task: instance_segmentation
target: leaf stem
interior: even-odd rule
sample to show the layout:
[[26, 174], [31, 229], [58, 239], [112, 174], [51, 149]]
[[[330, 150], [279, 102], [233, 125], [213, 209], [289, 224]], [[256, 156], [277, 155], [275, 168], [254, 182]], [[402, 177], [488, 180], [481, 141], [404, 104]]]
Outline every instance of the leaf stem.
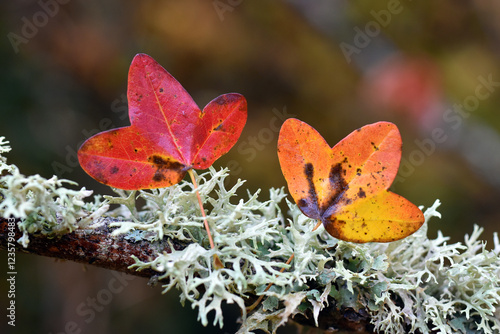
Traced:
[[[246, 308], [246, 312], [250, 312], [258, 306], [264, 297], [264, 294], [261, 294], [259, 297], [253, 304]], [[294, 257], [294, 253], [292, 253], [292, 254], [286, 262], [285, 264], [288, 265], [290, 264]], [[266, 292], [272, 287], [273, 283], [269, 283], [266, 288], [263, 292], [264, 293]], [[282, 269], [281, 267], [280, 273], [282, 273], [284, 272], [286, 268], [284, 266]]]
[[[211, 234], [209, 226], [203, 206], [202, 200], [199, 192], [198, 187], [193, 170], [189, 168], [188, 172], [190, 176], [193, 183], [194, 189], [195, 189], [199, 205], [203, 219], [205, 228], [206, 229], [211, 249], [215, 249], [215, 245]], [[213, 264], [216, 269], [220, 269], [224, 267], [220, 259], [217, 254], [214, 254], [214, 260]]]
[[313, 232], [318, 229], [321, 225], [322, 224], [321, 220], [318, 220], [318, 222], [314, 228], [313, 228], [311, 232]]

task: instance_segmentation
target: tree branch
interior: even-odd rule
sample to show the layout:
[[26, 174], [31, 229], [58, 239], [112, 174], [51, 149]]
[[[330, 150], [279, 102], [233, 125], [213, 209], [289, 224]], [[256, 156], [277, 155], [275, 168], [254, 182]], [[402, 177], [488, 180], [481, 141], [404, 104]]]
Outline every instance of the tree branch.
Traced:
[[[79, 229], [56, 238], [50, 238], [44, 235], [30, 235], [30, 241], [27, 249], [15, 241], [16, 251], [78, 262], [118, 271], [141, 277], [151, 277], [159, 273], [150, 270], [137, 271], [127, 267], [135, 263], [131, 256], [134, 255], [142, 261], [150, 261], [163, 252], [171, 252], [167, 239], [153, 243], [145, 241], [133, 242], [123, 238], [112, 236], [110, 227], [111, 219], [106, 218], [100, 227], [93, 229]], [[7, 249], [8, 243], [8, 220], [0, 217], [0, 249]], [[14, 240], [18, 240], [22, 235], [17, 226], [16, 219]], [[186, 246], [177, 242], [171, 241], [175, 249], [181, 249]]]
[[[127, 273], [131, 275], [150, 278], [159, 274], [152, 270], [137, 271], [128, 267], [134, 263], [132, 254], [142, 261], [151, 261], [163, 252], [171, 252], [170, 243], [176, 251], [184, 249], [187, 245], [174, 240], [165, 238], [158, 242], [150, 242], [142, 240], [137, 242], [133, 242], [123, 238], [123, 236], [118, 237], [112, 236], [109, 224], [114, 221], [110, 218], [105, 218], [101, 226], [94, 229], [79, 229], [56, 238], [49, 238], [43, 235], [30, 235], [30, 241], [27, 248], [22, 247], [19, 243], [15, 242], [16, 251], [78, 262]], [[372, 333], [369, 314], [363, 309], [356, 311], [350, 308], [337, 309], [331, 302], [319, 315], [319, 328], [326, 329], [333, 329], [359, 333]], [[13, 246], [8, 244], [8, 235], [9, 231], [8, 220], [0, 217], [0, 249], [6, 249]], [[315, 327], [312, 314], [305, 316], [298, 314], [292, 319], [298, 324]], [[23, 235], [18, 229], [16, 219], [15, 230], [15, 241]], [[248, 305], [250, 305], [258, 296], [249, 296]]]

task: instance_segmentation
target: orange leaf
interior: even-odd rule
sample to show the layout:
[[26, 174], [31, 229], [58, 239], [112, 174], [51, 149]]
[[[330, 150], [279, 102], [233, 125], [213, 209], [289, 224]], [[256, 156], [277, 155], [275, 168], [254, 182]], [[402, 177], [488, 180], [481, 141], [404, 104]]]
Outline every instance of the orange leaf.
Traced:
[[227, 152], [238, 140], [247, 118], [246, 101], [242, 95], [233, 93], [221, 95], [213, 100], [201, 111], [191, 97], [173, 77], [150, 56], [138, 53], [134, 58], [130, 67], [127, 94], [129, 105], [130, 126], [102, 132], [88, 139], [77, 152], [80, 164], [85, 171], [99, 182], [121, 189], [131, 190], [166, 187], [180, 182], [190, 168], [205, 169], [212, 165], [214, 161]]
[[353, 132], [331, 149], [326, 142], [317, 131], [305, 123], [296, 119], [287, 119], [280, 130], [278, 142], [278, 154], [280, 165], [292, 196], [300, 209], [308, 217], [320, 220], [331, 235], [342, 240], [361, 243], [368, 242], [388, 242], [405, 238], [420, 228], [424, 221], [423, 213], [413, 204], [402, 197], [387, 190], [396, 176], [401, 157], [402, 142], [397, 126], [388, 122], [380, 122], [365, 126]]

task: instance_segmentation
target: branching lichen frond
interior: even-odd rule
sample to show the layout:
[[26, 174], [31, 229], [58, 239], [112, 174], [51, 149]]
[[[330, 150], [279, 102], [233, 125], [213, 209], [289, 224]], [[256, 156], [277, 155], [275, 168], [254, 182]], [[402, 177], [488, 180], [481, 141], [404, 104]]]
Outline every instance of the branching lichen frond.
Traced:
[[[87, 206], [82, 199], [90, 196], [93, 192], [84, 188], [78, 190], [68, 189], [65, 185], [76, 185], [76, 183], [68, 180], [59, 179], [55, 176], [49, 179], [44, 178], [39, 175], [26, 176], [22, 174], [16, 166], [7, 164], [6, 158], [1, 155], [11, 150], [4, 137], [0, 137], [0, 192], [2, 199], [0, 203], [0, 212], [3, 217], [13, 217], [22, 219], [18, 226], [23, 233], [20, 243], [26, 248], [29, 242], [29, 234], [41, 233], [47, 235], [58, 235], [70, 232], [83, 226], [94, 218], [83, 208]], [[107, 207], [96, 206], [101, 209], [97, 212], [102, 215]]]

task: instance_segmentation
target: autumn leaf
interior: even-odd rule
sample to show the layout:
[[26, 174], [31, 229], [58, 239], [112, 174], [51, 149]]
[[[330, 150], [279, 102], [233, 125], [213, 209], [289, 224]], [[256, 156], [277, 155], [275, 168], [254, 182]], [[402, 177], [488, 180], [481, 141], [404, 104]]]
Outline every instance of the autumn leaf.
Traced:
[[83, 169], [97, 181], [116, 188], [131, 190], [167, 187], [181, 181], [189, 169], [205, 169], [212, 165], [219, 157], [228, 152], [238, 139], [245, 124], [247, 116], [246, 101], [242, 95], [234, 93], [221, 95], [213, 100], [201, 111], [191, 97], [177, 81], [150, 56], [138, 53], [133, 60], [129, 71], [127, 92], [131, 125], [103, 132], [88, 139], [78, 151], [79, 162]]
[[388, 122], [379, 122], [365, 126], [353, 132], [332, 148], [327, 143], [316, 130], [307, 124], [296, 119], [287, 119], [281, 128], [278, 141], [278, 155], [282, 171], [287, 182], [289, 191], [298, 206], [305, 215], [322, 222], [329, 234], [338, 239], [359, 243], [372, 242], [390, 242], [407, 237], [420, 228], [424, 221], [423, 213], [408, 200], [388, 190], [397, 173], [401, 157], [402, 141], [397, 126]]
[[[127, 96], [129, 105], [130, 126], [102, 132], [88, 139], [78, 151], [78, 158], [81, 166], [88, 174], [98, 181], [113, 187], [128, 190], [148, 189], [166, 187], [176, 184], [181, 181], [188, 171], [193, 182], [211, 249], [215, 247], [192, 169], [205, 169], [211, 166], [219, 157], [228, 152], [238, 139], [245, 124], [247, 116], [246, 101], [242, 95], [233, 93], [221, 95], [213, 100], [201, 111], [191, 97], [177, 81], [149, 55], [139, 54], [134, 57], [129, 71]], [[224, 267], [218, 255], [214, 254], [214, 267], [219, 269]]]

